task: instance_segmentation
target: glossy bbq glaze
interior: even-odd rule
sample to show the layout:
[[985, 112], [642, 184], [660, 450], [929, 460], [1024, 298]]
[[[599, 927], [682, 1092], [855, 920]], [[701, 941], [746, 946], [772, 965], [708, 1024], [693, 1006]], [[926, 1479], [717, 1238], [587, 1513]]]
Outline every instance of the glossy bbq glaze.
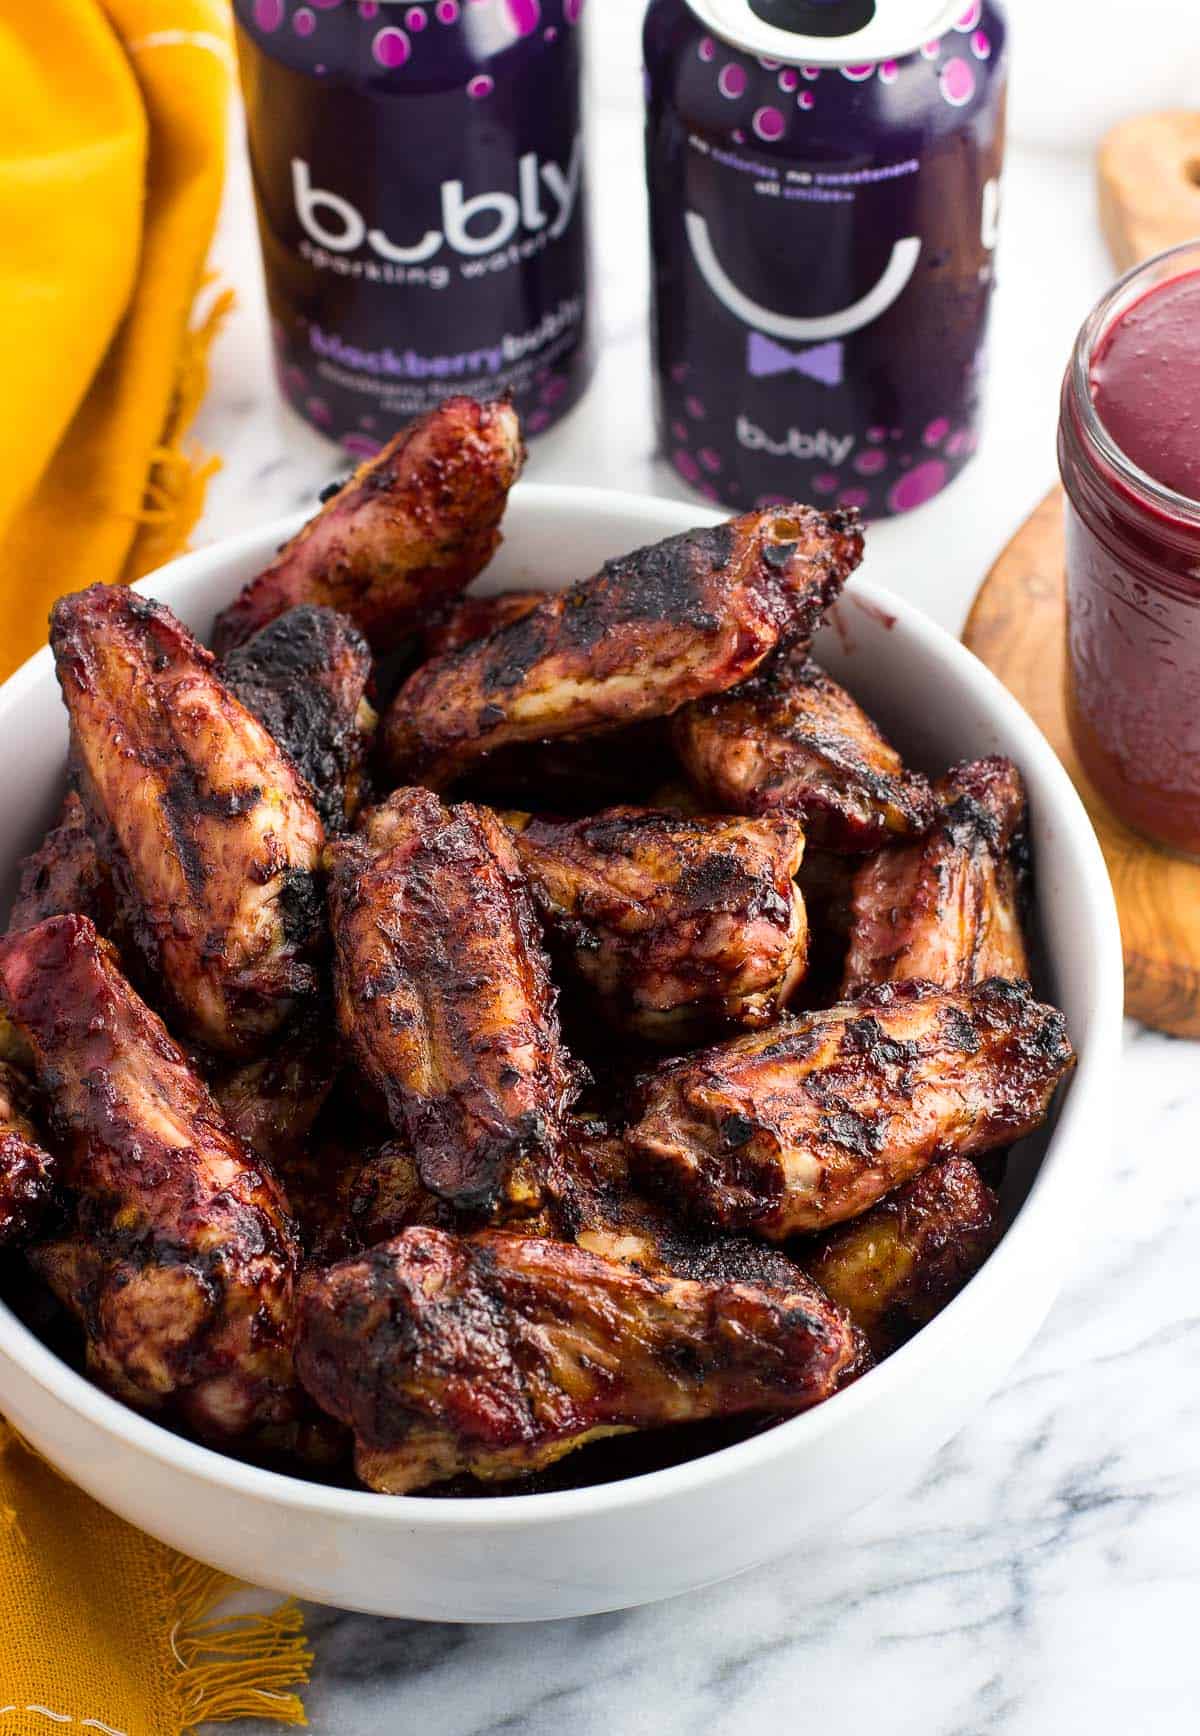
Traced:
[[1064, 387], [1058, 452], [1067, 496], [1068, 650], [1068, 715], [1073, 740], [1089, 778], [1116, 814], [1136, 831], [1187, 854], [1200, 854], [1200, 448], [1200, 245], [1175, 250], [1130, 273], [1096, 309], [1080, 334]]

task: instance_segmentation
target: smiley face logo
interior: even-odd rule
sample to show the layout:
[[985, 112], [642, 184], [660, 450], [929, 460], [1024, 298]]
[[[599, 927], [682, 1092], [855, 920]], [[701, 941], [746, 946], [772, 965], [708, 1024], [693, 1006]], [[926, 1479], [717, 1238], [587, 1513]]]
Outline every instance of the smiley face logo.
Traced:
[[797, 343], [821, 343], [850, 336], [873, 323], [891, 308], [911, 282], [921, 251], [921, 240], [913, 235], [896, 240], [884, 272], [870, 290], [850, 304], [819, 316], [799, 316], [759, 303], [740, 289], [718, 259], [705, 219], [691, 211], [685, 213], [685, 227], [692, 255], [706, 285], [728, 311], [745, 324], [776, 339]]

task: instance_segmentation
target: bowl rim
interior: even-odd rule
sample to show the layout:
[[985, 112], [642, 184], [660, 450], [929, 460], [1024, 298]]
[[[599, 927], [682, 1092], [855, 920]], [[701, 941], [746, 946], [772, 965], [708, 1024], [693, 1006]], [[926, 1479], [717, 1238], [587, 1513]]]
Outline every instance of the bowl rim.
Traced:
[[[117, 1442], [211, 1487], [281, 1508], [429, 1533], [561, 1523], [633, 1511], [670, 1497], [709, 1492], [816, 1443], [832, 1429], [850, 1425], [894, 1387], [909, 1383], [921, 1360], [936, 1361], [965, 1307], [1001, 1302], [1026, 1247], [1035, 1241], [1052, 1199], [1086, 1188], [1087, 1140], [1073, 1134], [1111, 1084], [1122, 1037], [1124, 974], [1119, 925], [1108, 873], [1091, 821], [1065, 769], [1038, 726], [992, 672], [955, 637], [898, 593], [858, 575], [838, 606], [894, 618], [925, 652], [959, 670], [986, 701], [1022, 769], [1036, 762], [1078, 871], [1079, 945], [1092, 947], [1097, 980], [1087, 1049], [1070, 1081], [1037, 1173], [1020, 1209], [983, 1267], [933, 1321], [861, 1379], [817, 1406], [759, 1434], [669, 1467], [572, 1490], [477, 1497], [390, 1496], [367, 1490], [338, 1488], [251, 1464], [181, 1436], [106, 1394], [56, 1355], [2, 1303], [0, 1307], [0, 1347], [37, 1386]], [[688, 517], [692, 523], [719, 522], [724, 515], [679, 500], [589, 486], [522, 482], [515, 492], [531, 511], [602, 509], [619, 518]], [[289, 538], [311, 514], [301, 510], [182, 555], [136, 582], [138, 592], [158, 596], [162, 587], [218, 571]], [[0, 686], [0, 724], [53, 669], [49, 646], [42, 647]]]

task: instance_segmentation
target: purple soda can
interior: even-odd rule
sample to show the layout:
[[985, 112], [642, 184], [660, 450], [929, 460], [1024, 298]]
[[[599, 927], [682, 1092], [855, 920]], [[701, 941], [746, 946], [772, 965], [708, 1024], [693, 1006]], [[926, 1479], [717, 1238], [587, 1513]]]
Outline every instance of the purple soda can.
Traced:
[[1004, 143], [1007, 25], [997, 0], [652, 0], [646, 19], [647, 153], [654, 277], [653, 332], [660, 442], [680, 476], [707, 496], [737, 510], [796, 497], [857, 507], [873, 519], [906, 512], [940, 493], [977, 448]]
[[589, 380], [588, 240], [581, 119], [582, 0], [234, 0], [249, 146], [279, 377], [284, 395], [301, 415], [356, 456], [370, 455], [401, 426], [453, 393], [492, 397], [510, 391], [530, 436], [546, 430], [578, 400]]

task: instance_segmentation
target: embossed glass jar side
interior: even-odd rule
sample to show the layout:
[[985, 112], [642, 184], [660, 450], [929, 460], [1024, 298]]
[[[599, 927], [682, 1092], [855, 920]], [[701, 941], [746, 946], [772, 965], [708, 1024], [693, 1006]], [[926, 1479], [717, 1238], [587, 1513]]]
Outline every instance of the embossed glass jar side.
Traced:
[[1125, 312], [1157, 285], [1200, 266], [1200, 243], [1162, 255], [1129, 273], [1093, 312], [1080, 334], [1063, 386], [1058, 458], [1066, 492], [1068, 642], [1067, 707], [1072, 739], [1089, 778], [1116, 815], [1132, 828], [1171, 848], [1200, 857], [1200, 505], [1153, 480], [1122, 452], [1104, 426], [1093, 403], [1092, 370], [1101, 344]]

